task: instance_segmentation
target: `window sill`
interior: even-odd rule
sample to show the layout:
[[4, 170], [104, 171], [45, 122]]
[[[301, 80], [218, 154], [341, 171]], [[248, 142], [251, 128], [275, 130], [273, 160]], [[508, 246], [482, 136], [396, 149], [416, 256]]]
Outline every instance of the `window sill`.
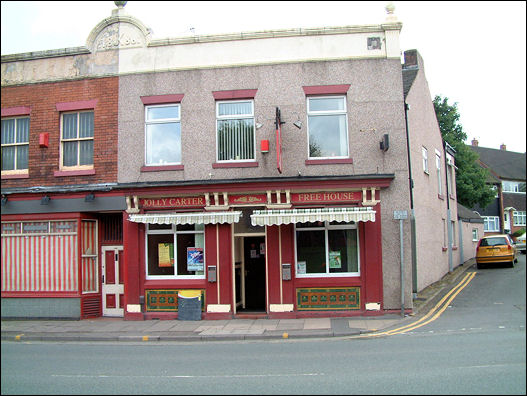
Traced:
[[29, 176], [28, 172], [19, 173], [3, 173], [1, 174], [1, 178], [2, 180], [7, 179], [24, 179], [29, 178]]
[[254, 167], [258, 167], [259, 163], [256, 161], [251, 161], [249, 162], [217, 162], [212, 164], [212, 168], [216, 169], [221, 168], [241, 168]]
[[184, 165], [169, 165], [167, 166], [142, 166], [140, 170], [142, 172], [148, 172], [167, 171], [183, 171], [184, 169]]
[[67, 170], [55, 171], [54, 173], [54, 177], [61, 177], [78, 176], [82, 176], [95, 175], [95, 170], [93, 169], [89, 169], [87, 170]]
[[340, 158], [338, 159], [309, 159], [305, 161], [305, 165], [316, 165], [335, 164], [352, 164], [353, 162], [352, 158]]

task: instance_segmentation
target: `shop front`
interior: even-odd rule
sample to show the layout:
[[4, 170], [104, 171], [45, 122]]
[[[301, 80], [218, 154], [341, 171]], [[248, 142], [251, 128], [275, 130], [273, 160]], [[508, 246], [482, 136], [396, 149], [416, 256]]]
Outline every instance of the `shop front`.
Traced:
[[214, 186], [218, 191], [204, 192], [212, 186], [173, 187], [162, 191], [143, 190], [129, 196], [124, 225], [125, 320], [174, 319], [178, 317], [178, 293], [185, 290], [199, 290], [203, 319], [218, 319], [250, 317], [283, 318], [380, 314], [383, 300], [381, 209], [381, 189], [389, 187], [392, 178], [387, 175], [366, 180], [302, 182], [284, 184], [260, 182]]

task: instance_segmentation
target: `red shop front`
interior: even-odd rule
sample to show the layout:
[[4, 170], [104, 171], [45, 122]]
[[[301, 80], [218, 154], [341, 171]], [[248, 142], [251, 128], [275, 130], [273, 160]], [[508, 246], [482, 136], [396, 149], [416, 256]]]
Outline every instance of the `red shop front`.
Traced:
[[298, 181], [285, 184], [260, 182], [214, 185], [187, 186], [160, 190], [140, 190], [127, 197], [128, 207], [125, 216], [123, 234], [124, 241], [125, 319], [133, 320], [154, 319], [173, 319], [178, 317], [178, 295], [184, 290], [199, 294], [203, 319], [226, 319], [234, 317], [252, 317], [283, 318], [380, 314], [383, 300], [381, 209], [381, 189], [390, 186], [391, 177], [378, 177], [366, 180]]

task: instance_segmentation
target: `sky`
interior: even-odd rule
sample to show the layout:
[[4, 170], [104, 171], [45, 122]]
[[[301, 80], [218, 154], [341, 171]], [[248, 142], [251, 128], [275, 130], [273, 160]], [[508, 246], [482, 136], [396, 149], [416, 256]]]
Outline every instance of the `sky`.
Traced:
[[[432, 99], [437, 95], [448, 98], [448, 104], [457, 104], [461, 124], [467, 136], [467, 145], [476, 137], [480, 146], [498, 149], [502, 143], [511, 151], [526, 152], [526, 1], [477, 2], [469, 1], [440, 2], [430, 1], [393, 1], [396, 16], [403, 25], [400, 37], [401, 51], [417, 48], [423, 59]], [[125, 7], [127, 13], [137, 18], [153, 31], [152, 38], [157, 39], [190, 35], [225, 33], [279, 29], [378, 24], [385, 22], [387, 1], [279, 1], [273, 2], [243, 1], [178, 1], [170, 2], [148, 1], [128, 1]], [[116, 8], [113, 1], [38, 2], [28, 1], [1, 1], [1, 55], [82, 46], [93, 28]]]

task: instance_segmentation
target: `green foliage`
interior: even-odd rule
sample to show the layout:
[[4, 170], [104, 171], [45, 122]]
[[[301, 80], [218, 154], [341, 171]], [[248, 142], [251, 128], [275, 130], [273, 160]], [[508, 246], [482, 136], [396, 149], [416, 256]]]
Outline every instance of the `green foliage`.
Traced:
[[459, 121], [460, 116], [457, 107], [457, 103], [450, 105], [447, 98], [442, 98], [436, 95], [433, 102], [439, 126], [443, 139], [456, 150], [455, 160], [457, 168], [456, 171], [456, 181], [457, 199], [459, 203], [469, 208], [473, 207], [477, 204], [484, 209], [494, 199], [495, 194], [491, 186], [485, 183], [489, 175], [488, 170], [478, 165], [477, 161], [479, 156], [464, 143], [467, 137]]
[[526, 232], [526, 228], [521, 228], [523, 229], [520, 229], [516, 231], [511, 235], [514, 237], [518, 237], [522, 235]]

